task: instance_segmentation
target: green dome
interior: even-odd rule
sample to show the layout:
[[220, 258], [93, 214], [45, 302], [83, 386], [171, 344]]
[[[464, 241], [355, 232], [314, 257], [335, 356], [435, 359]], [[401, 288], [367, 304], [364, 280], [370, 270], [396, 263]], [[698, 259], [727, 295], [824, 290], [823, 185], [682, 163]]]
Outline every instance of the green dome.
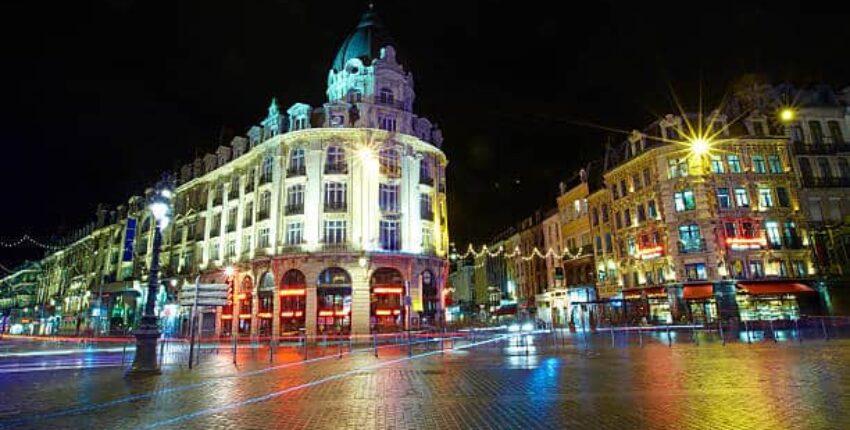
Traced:
[[355, 29], [343, 42], [334, 59], [332, 67], [334, 71], [341, 71], [349, 60], [353, 58], [359, 58], [365, 65], [369, 65], [375, 59], [380, 57], [380, 49], [385, 46], [391, 45], [395, 48], [397, 60], [401, 63], [398, 53], [398, 47], [390, 36], [377, 14], [371, 8], [364, 13]]

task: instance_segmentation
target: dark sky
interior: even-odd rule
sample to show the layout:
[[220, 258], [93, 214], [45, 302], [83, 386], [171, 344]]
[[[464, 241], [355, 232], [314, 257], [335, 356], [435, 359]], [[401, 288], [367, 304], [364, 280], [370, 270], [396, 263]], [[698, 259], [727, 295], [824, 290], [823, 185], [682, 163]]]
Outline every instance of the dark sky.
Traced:
[[[449, 161], [450, 233], [459, 245], [481, 240], [535, 208], [553, 205], [559, 181], [573, 174], [580, 165], [599, 157], [609, 132], [578, 124], [586, 122], [626, 129], [641, 127], [658, 115], [672, 111], [669, 84], [693, 108], [701, 86], [710, 105], [718, 101], [731, 79], [744, 73], [764, 73], [775, 81], [788, 80], [803, 84], [821, 81], [843, 86], [850, 84], [850, 58], [847, 54], [849, 7], [835, 2], [698, 3], [711, 8], [688, 9], [690, 3], [481, 1], [377, 1], [376, 8], [412, 66], [417, 94], [415, 110], [442, 125]], [[286, 107], [295, 102], [323, 103], [328, 68], [339, 45], [366, 8], [367, 1], [319, 1], [167, 2], [115, 0], [82, 2], [3, 2], [0, 12], [3, 75], [0, 126], [3, 157], [0, 181], [4, 188], [0, 221], [0, 238], [9, 239], [28, 231], [39, 237], [89, 221], [98, 202], [121, 203], [157, 178], [159, 172], [191, 160], [196, 153], [213, 150], [224, 126], [240, 134], [262, 118], [273, 95]], [[39, 254], [32, 250], [0, 250], [0, 264], [8, 265]]]

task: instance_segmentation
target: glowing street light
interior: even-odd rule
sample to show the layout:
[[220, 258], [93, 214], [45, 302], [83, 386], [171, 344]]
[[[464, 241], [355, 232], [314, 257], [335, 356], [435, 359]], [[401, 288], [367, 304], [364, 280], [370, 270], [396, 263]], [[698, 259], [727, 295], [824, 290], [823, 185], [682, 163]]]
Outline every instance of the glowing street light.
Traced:
[[710, 144], [709, 140], [703, 137], [698, 137], [690, 141], [691, 146], [691, 150], [694, 155], [701, 156], [705, 155], [709, 152], [710, 148]]
[[224, 271], [225, 276], [229, 277], [233, 276], [235, 272], [235, 268], [231, 266], [229, 266], [225, 268]]
[[789, 107], [784, 107], [780, 112], [779, 116], [782, 122], [790, 122], [794, 120], [796, 116], [796, 113], [793, 108]]

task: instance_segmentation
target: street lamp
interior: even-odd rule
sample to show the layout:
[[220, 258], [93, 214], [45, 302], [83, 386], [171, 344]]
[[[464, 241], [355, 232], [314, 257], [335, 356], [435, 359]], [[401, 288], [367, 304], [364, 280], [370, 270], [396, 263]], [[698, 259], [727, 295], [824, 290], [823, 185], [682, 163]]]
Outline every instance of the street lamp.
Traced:
[[170, 221], [172, 202], [171, 203], [173, 180], [169, 175], [165, 175], [157, 184], [154, 193], [148, 198], [148, 207], [155, 220], [154, 236], [148, 280], [148, 289], [144, 311], [139, 327], [134, 333], [136, 340], [136, 350], [133, 364], [129, 374], [158, 374], [159, 370], [156, 353], [157, 343], [160, 333], [158, 326], [158, 319], [155, 313], [156, 299], [159, 287], [158, 273], [159, 269], [159, 260], [162, 237], [162, 231], [169, 225]]

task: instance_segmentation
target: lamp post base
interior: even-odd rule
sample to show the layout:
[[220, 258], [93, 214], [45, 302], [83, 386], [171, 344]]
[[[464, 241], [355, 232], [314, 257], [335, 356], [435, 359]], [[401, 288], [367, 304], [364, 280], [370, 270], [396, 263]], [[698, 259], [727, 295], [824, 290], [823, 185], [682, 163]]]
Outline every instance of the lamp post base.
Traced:
[[131, 369], [127, 372], [127, 376], [155, 375], [160, 374], [157, 358], [157, 342], [160, 335], [157, 325], [157, 320], [156, 316], [144, 316], [139, 327], [135, 332], [136, 342], [136, 349], [133, 363]]

